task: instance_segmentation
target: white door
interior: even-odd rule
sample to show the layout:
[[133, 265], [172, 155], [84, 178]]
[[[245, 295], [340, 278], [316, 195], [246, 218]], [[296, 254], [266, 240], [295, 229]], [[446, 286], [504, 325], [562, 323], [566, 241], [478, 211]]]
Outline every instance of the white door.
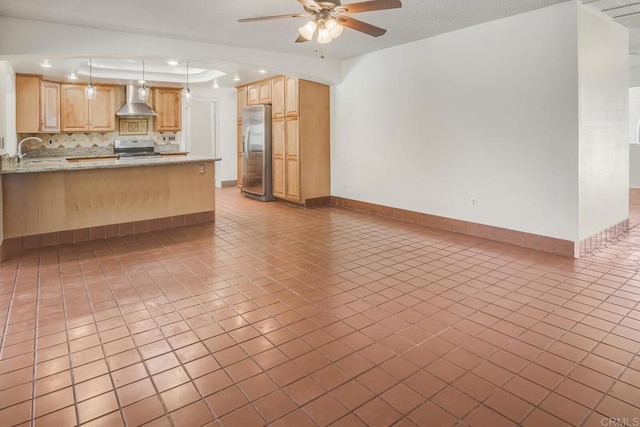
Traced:
[[[217, 134], [217, 112], [218, 104], [217, 100], [210, 100], [192, 99], [190, 103], [186, 103], [184, 111], [183, 135], [186, 145], [186, 149], [191, 155], [219, 157], [219, 144]], [[221, 185], [220, 180], [220, 172], [217, 166], [215, 180], [217, 188]]]

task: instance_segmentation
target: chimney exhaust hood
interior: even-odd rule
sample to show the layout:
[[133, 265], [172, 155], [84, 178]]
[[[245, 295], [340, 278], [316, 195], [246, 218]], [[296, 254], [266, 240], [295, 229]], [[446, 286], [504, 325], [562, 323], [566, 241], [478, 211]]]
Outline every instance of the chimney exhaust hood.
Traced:
[[137, 93], [138, 93], [136, 85], [131, 84], [126, 86], [125, 90], [126, 94], [126, 100], [124, 105], [116, 112], [116, 116], [121, 117], [140, 117], [157, 116], [157, 113], [150, 108], [145, 102], [139, 100]]

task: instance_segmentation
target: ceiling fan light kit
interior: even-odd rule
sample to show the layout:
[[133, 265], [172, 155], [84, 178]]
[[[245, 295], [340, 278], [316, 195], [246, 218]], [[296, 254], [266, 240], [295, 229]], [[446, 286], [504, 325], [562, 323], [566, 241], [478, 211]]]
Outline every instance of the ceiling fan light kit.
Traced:
[[267, 16], [241, 19], [238, 22], [251, 22], [276, 19], [306, 17], [312, 17], [312, 19], [299, 28], [299, 36], [295, 42], [304, 42], [312, 40], [317, 32], [317, 43], [324, 44], [331, 42], [342, 34], [344, 26], [374, 37], [379, 37], [386, 33], [384, 29], [350, 17], [350, 14], [398, 8], [402, 7], [401, 0], [373, 0], [343, 5], [340, 0], [299, 0], [307, 14], [294, 14]]

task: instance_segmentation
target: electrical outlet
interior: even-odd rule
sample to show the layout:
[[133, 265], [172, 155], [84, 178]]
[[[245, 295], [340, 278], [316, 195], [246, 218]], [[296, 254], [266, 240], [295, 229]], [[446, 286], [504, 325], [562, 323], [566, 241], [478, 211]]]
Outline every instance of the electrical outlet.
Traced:
[[201, 174], [205, 174], [205, 165], [203, 164], [198, 164], [198, 173]]
[[477, 207], [478, 205], [478, 199], [474, 197], [475, 198], [471, 198], [471, 206], [473, 207]]

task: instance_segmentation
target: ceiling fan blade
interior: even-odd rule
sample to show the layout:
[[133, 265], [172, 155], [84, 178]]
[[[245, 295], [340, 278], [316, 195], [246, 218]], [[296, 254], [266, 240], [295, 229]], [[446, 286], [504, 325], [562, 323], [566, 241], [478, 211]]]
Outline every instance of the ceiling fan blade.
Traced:
[[320, 5], [314, 0], [297, 0], [302, 4], [308, 9], [314, 10], [315, 11], [319, 11], [322, 9]]
[[298, 43], [302, 43], [310, 41], [308, 40], [304, 37], [301, 35], [299, 35], [295, 42]]
[[267, 20], [279, 19], [286, 18], [291, 18], [306, 17], [311, 16], [308, 14], [284, 14], [286, 15], [281, 15], [265, 16], [250, 18], [239, 19], [238, 22], [251, 22]]
[[346, 27], [350, 28], [354, 30], [359, 31], [374, 37], [378, 37], [385, 34], [387, 30], [367, 23], [356, 19], [345, 16], [342, 16], [337, 19], [340, 24]]
[[342, 5], [342, 8], [347, 10], [344, 13], [348, 14], [364, 12], [382, 10], [398, 8], [402, 8], [402, 4], [400, 0], [374, 0], [370, 1], [366, 1], [357, 3]]

